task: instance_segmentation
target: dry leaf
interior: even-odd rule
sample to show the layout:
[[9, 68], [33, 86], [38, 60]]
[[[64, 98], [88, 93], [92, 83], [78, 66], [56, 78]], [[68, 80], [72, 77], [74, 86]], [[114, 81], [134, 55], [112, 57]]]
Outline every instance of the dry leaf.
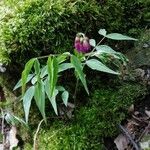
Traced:
[[67, 107], [63, 104], [60, 104], [58, 108], [59, 114], [61, 116], [65, 116], [65, 115], [69, 118], [67, 119], [71, 119], [73, 116], [73, 114], [72, 114], [74, 110], [75, 106], [74, 104], [68, 102]]
[[132, 104], [128, 109], [129, 114], [130, 113], [133, 113], [134, 111], [134, 105]]
[[150, 118], [150, 111], [146, 110], [145, 111], [146, 115]]
[[127, 137], [122, 134], [121, 134], [119, 135], [118, 136], [114, 141], [114, 142], [116, 145], [118, 150], [123, 150], [127, 148], [129, 143], [128, 139], [126, 138]]
[[9, 142], [9, 150], [13, 150], [13, 148], [17, 146], [19, 141], [18, 140], [16, 137], [17, 132], [17, 128], [14, 126], [12, 126], [11, 129], [8, 134], [7, 139], [6, 140], [8, 144]]

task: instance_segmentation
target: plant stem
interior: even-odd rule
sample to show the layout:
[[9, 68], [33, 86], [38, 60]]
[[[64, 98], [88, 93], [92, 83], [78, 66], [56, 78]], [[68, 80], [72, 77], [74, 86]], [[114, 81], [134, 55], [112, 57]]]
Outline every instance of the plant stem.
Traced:
[[[76, 121], [76, 101], [77, 93], [79, 82], [79, 78], [77, 78], [77, 79], [74, 92], [73, 96], [75, 108], [74, 109], [74, 118]], [[88, 53], [86, 60], [87, 61], [91, 56], [94, 51], [95, 51], [97, 45], [98, 46], [105, 38], [104, 36], [93, 49], [90, 53]], [[83, 69], [82, 67], [83, 70], [86, 64], [85, 62], [83, 65]], [[74, 148], [75, 150], [75, 146], [74, 144]], [[75, 139], [76, 139], [76, 138], [75, 137]]]
[[42, 123], [44, 120], [43, 118], [39, 123], [35, 134], [34, 137], [34, 139], [33, 150], [37, 150], [37, 145], [36, 140], [37, 142], [37, 136], [40, 129], [40, 127]]
[[130, 141], [135, 149], [136, 150], [141, 150], [137, 144], [133, 139], [131, 135], [129, 134], [128, 130], [121, 125], [120, 124], [118, 125], [120, 129], [123, 133], [124, 135], [125, 133], [125, 135]]
[[74, 106], [76, 103], [77, 90], [79, 82], [79, 79], [77, 79], [75, 87], [75, 89], [73, 97], [74, 101]]
[[[35, 58], [39, 59], [48, 58], [50, 56], [59, 56], [63, 54], [49, 54], [50, 55], [40, 56]], [[70, 53], [66, 53], [66, 54], [64, 52], [64, 55], [68, 55], [68, 56], [72, 55]]]
[[[79, 82], [79, 80], [78, 78], [75, 86], [75, 89], [73, 97], [74, 101], [74, 106], [76, 104], [76, 100], [77, 90]], [[95, 51], [97, 45], [98, 47], [99, 43], [100, 45], [101, 43], [105, 38], [104, 36], [93, 49], [90, 53], [87, 53], [90, 55], [87, 55], [86, 61], [90, 58], [92, 53]], [[86, 64], [87, 63], [84, 63], [83, 68], [84, 70], [84, 68]]]
[[104, 36], [93, 49], [90, 53], [87, 54], [87, 59], [85, 60], [88, 60], [96, 49], [96, 48], [100, 43], [101, 45], [101, 43], [105, 38]]

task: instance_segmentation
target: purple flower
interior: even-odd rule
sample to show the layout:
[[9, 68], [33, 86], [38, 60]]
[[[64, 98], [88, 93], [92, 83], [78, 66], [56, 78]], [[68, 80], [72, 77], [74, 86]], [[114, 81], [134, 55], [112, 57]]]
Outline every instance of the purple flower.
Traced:
[[86, 53], [90, 51], [91, 47], [89, 43], [89, 39], [87, 37], [86, 38], [84, 34], [77, 34], [77, 37], [76, 35], [74, 46], [77, 51], [82, 53]]
[[87, 38], [86, 37], [83, 41], [83, 51], [86, 53], [90, 51], [91, 49], [91, 47], [89, 43], [89, 39]]

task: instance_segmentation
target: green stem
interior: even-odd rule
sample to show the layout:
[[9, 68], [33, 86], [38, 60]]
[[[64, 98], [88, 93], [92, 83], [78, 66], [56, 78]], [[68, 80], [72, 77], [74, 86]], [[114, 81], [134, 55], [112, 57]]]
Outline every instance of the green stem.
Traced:
[[[89, 54], [88, 56], [87, 54], [86, 62], [88, 60], [96, 49], [96, 46], [99, 46], [97, 45], [101, 44], [101, 42], [106, 38], [104, 37], [103, 37], [93, 49]], [[78, 78], [75, 86], [75, 89], [73, 97], [74, 101], [74, 106], [76, 104], [76, 100], [77, 90], [79, 82], [79, 80]], [[86, 64], [85, 62], [83, 65], [83, 70]]]

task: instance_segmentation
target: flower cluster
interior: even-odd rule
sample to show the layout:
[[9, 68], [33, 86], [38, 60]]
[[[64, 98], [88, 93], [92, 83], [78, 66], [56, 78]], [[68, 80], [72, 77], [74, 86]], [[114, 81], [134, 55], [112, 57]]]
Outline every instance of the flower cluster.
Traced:
[[90, 46], [88, 37], [87, 37], [82, 33], [78, 33], [76, 36], [74, 46], [77, 51], [82, 53], [86, 53], [90, 51], [91, 50], [91, 46]]

